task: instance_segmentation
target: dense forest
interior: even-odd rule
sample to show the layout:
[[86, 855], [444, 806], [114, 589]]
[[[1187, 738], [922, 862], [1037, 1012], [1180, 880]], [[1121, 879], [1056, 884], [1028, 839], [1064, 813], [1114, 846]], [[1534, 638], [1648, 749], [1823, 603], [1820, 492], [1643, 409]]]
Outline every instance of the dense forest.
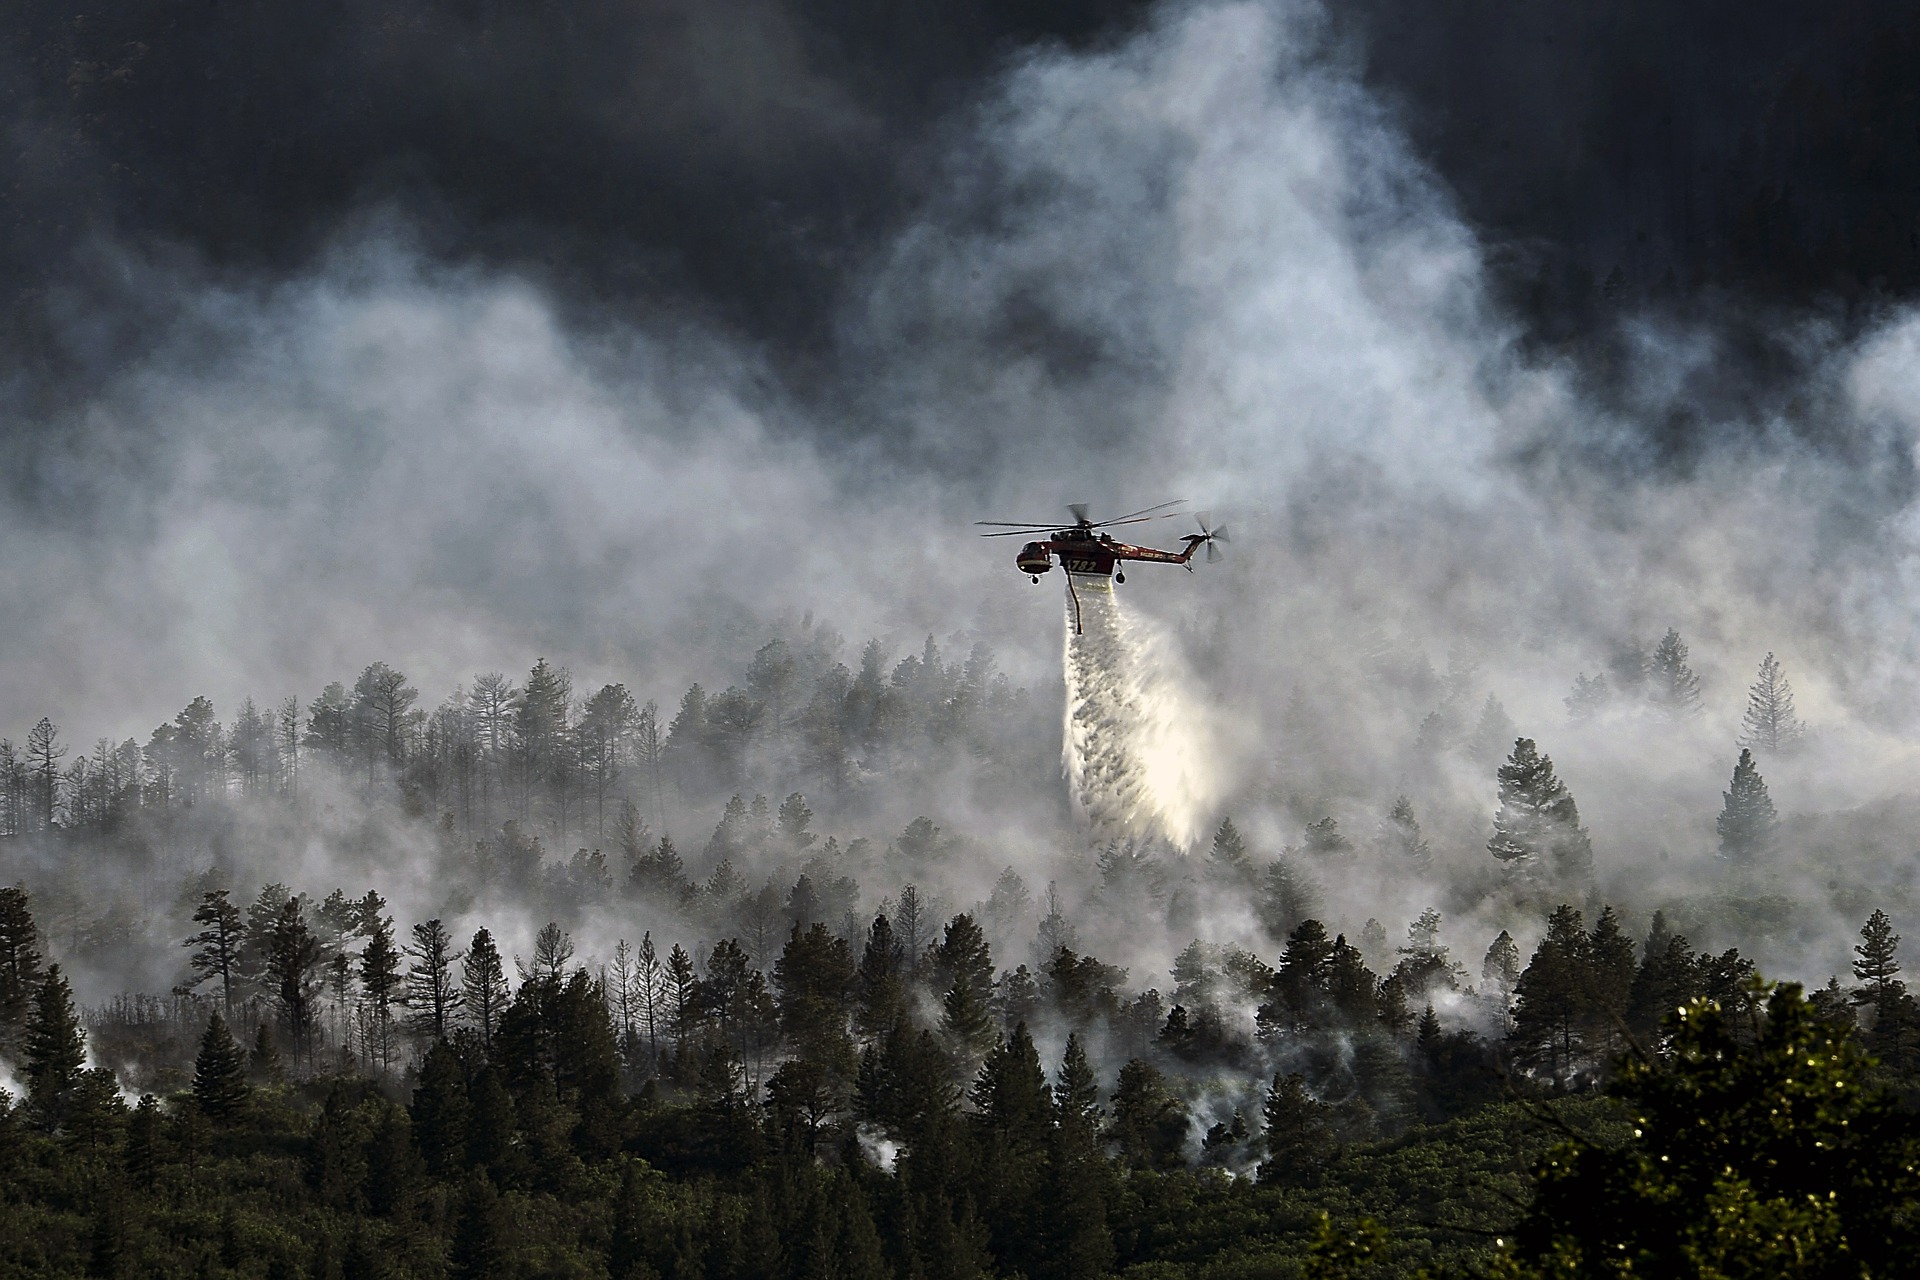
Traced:
[[[1035, 709], [982, 648], [950, 661], [933, 641], [896, 662], [874, 641], [847, 667], [837, 638], [809, 627], [761, 646], [736, 686], [688, 689], [670, 717], [616, 683], [580, 697], [566, 672], [541, 660], [521, 683], [485, 673], [431, 710], [391, 666], [223, 723], [201, 698], [148, 738], [69, 755], [51, 720], [4, 746], [8, 888], [0, 892], [0, 1034], [14, 1075], [0, 1128], [1, 1257], [19, 1273], [90, 1275], [847, 1277], [1593, 1274], [1597, 1257], [1734, 1266], [1812, 1246], [1876, 1273], [1911, 1246], [1920, 1015], [1900, 978], [1899, 936], [1882, 910], [1862, 925], [1850, 972], [1812, 993], [1764, 983], [1738, 949], [1700, 950], [1656, 911], [1638, 932], [1593, 892], [1592, 845], [1570, 792], [1532, 739], [1516, 738], [1494, 771], [1500, 802], [1483, 855], [1529, 948], [1504, 929], [1456, 957], [1437, 908], [1394, 926], [1344, 924], [1325, 882], [1362, 873], [1425, 876], [1434, 851], [1404, 796], [1366, 841], [1322, 816], [1277, 854], [1257, 851], [1229, 816], [1194, 855], [1118, 837], [1063, 860], [1042, 892], [1009, 863], [971, 904], [956, 869], [995, 864], [989, 845], [918, 817], [891, 837], [820, 835], [814, 805], [847, 830], [886, 812], [882, 792], [932, 799], [961, 779], [997, 797], [1053, 794], [1058, 764], [1033, 755]], [[1756, 761], [1790, 756], [1804, 732], [1771, 654], [1750, 692], [1745, 734], [1718, 826], [1729, 868], [1766, 858], [1779, 826]], [[1684, 717], [1700, 694], [1673, 633], [1635, 659], [1576, 681], [1566, 712], [1578, 724], [1625, 695]], [[1096, 941], [1148, 913], [1189, 934], [1162, 970], [1110, 963]], [[1449, 735], [1437, 710], [1420, 725], [1427, 743], [1512, 731], [1493, 701]], [[682, 851], [668, 830], [718, 812], [710, 837]], [[1255, 946], [1217, 923], [1235, 902], [1258, 922]]]

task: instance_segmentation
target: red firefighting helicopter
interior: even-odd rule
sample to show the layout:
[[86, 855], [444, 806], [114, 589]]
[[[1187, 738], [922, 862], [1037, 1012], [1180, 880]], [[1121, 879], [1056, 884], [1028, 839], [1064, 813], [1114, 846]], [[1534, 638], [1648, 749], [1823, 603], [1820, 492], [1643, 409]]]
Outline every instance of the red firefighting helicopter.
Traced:
[[1185, 500], [1176, 500], [1100, 522], [1091, 521], [1087, 503], [1068, 504], [1075, 523], [1068, 527], [1042, 522], [975, 522], [979, 526], [997, 530], [980, 536], [997, 537], [1047, 533], [1047, 538], [1027, 542], [1016, 556], [1016, 566], [1038, 584], [1041, 574], [1051, 571], [1054, 555], [1059, 557], [1076, 610], [1076, 632], [1080, 631], [1078, 597], [1072, 582], [1076, 575], [1125, 582], [1124, 569], [1117, 568], [1121, 561], [1179, 564], [1192, 568], [1191, 558], [1204, 545], [1209, 564], [1222, 558], [1217, 544], [1230, 542], [1225, 527], [1211, 527], [1205, 514], [1195, 516], [1200, 532], [1183, 536], [1184, 550], [1173, 552], [1123, 543], [1102, 530], [1111, 527], [1168, 518], [1181, 514], [1166, 509], [1182, 505]]

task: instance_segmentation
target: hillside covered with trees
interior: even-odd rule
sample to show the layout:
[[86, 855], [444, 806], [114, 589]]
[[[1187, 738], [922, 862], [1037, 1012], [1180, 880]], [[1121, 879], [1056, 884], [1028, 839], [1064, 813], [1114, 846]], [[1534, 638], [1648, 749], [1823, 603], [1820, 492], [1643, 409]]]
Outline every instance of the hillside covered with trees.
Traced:
[[[687, 690], [671, 717], [616, 683], [578, 697], [566, 672], [540, 661], [522, 684], [485, 674], [431, 710], [390, 666], [222, 725], [203, 698], [149, 737], [70, 756], [50, 720], [4, 751], [9, 888], [0, 892], [0, 1043], [14, 1076], [0, 1124], [0, 1258], [23, 1275], [879, 1277], [1599, 1274], [1599, 1257], [1698, 1274], [1880, 1274], [1911, 1245], [1920, 1016], [1900, 977], [1899, 938], [1884, 910], [1865, 919], [1848, 973], [1812, 993], [1764, 984], [1739, 949], [1699, 949], [1657, 910], [1638, 928], [1595, 894], [1593, 842], [1569, 788], [1532, 738], [1495, 753], [1487, 899], [1521, 923], [1454, 953], [1465, 926], [1432, 907], [1396, 927], [1350, 923], [1330, 877], [1431, 874], [1435, 844], [1403, 795], [1369, 837], [1321, 816], [1277, 855], [1260, 852], [1229, 817], [1194, 856], [1123, 838], [1045, 864], [1060, 875], [1039, 891], [988, 840], [916, 816], [890, 837], [821, 835], [816, 804], [844, 831], [882, 820], [900, 796], [985, 795], [1044, 815], [1054, 781], [1031, 704], [982, 649], [950, 662], [934, 642], [896, 662], [868, 643], [855, 671], [832, 660], [836, 640], [767, 642], [734, 687]], [[1780, 826], [1757, 762], [1790, 754], [1802, 731], [1778, 662], [1763, 662], [1717, 828], [1728, 876], [1766, 865]], [[1684, 717], [1700, 693], [1672, 632], [1635, 667], [1578, 679], [1566, 708], [1576, 724], [1627, 696]], [[1467, 733], [1454, 698], [1420, 725], [1435, 750], [1480, 751], [1514, 729], [1490, 698]], [[1182, 942], [1148, 968], [1120, 940], [1147, 921]], [[681, 847], [667, 830], [718, 813], [711, 835]]]

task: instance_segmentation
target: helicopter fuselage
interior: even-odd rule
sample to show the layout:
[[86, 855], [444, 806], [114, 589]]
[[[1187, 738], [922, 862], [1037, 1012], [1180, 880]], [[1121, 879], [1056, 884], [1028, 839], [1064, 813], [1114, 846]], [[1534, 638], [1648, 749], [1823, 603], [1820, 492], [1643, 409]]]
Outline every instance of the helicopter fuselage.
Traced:
[[1054, 530], [1047, 539], [1026, 543], [1017, 555], [1016, 564], [1020, 571], [1036, 577], [1051, 570], [1055, 556], [1068, 575], [1088, 577], [1112, 577], [1120, 561], [1180, 564], [1189, 564], [1196, 549], [1206, 540], [1204, 535], [1186, 535], [1184, 550], [1173, 552], [1123, 543], [1109, 535], [1078, 528]]

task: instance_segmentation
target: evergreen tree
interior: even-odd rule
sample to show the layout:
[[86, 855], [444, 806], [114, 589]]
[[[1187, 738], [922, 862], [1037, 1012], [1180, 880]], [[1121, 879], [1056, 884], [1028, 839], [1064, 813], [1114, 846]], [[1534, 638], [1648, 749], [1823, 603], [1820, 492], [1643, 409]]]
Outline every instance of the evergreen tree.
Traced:
[[855, 1025], [864, 1036], [876, 1037], [886, 1032], [903, 1013], [905, 950], [896, 937], [888, 916], [881, 914], [876, 916], [869, 928], [856, 975]]
[[1549, 918], [1547, 933], [1535, 951], [1516, 986], [1516, 1001], [1511, 1038], [1522, 1063], [1544, 1069], [1553, 1081], [1565, 1083], [1582, 1051], [1583, 973], [1587, 941], [1581, 912], [1563, 904]]
[[1551, 759], [1539, 753], [1533, 739], [1517, 739], [1507, 763], [1498, 769], [1499, 805], [1488, 850], [1497, 860], [1524, 873], [1543, 868], [1565, 880], [1583, 880], [1591, 874], [1591, 847], [1587, 831], [1580, 826], [1577, 805], [1563, 783], [1555, 775]]
[[1656, 913], [1643, 946], [1642, 957], [1629, 995], [1626, 1022], [1642, 1049], [1662, 1048], [1663, 1025], [1674, 1010], [1701, 994], [1703, 985], [1702, 967], [1686, 937], [1671, 933], [1661, 912]]
[[1301, 1182], [1319, 1167], [1332, 1143], [1330, 1110], [1309, 1093], [1304, 1077], [1297, 1073], [1276, 1073], [1264, 1103], [1266, 1159], [1260, 1166], [1259, 1177], [1263, 1183]]
[[1743, 747], [1733, 773], [1729, 791], [1723, 793], [1724, 806], [1716, 824], [1720, 840], [1720, 857], [1730, 863], [1749, 864], [1761, 858], [1772, 849], [1777, 823], [1776, 811], [1754, 762], [1752, 750]]
[[1150, 1063], [1136, 1058], [1123, 1065], [1112, 1098], [1112, 1118], [1109, 1135], [1119, 1148], [1122, 1159], [1139, 1169], [1170, 1169], [1180, 1165], [1189, 1123], [1187, 1107], [1169, 1091], [1162, 1073]]
[[1352, 842], [1339, 829], [1337, 820], [1330, 815], [1308, 824], [1304, 832], [1303, 844], [1306, 851], [1324, 858], [1343, 858], [1352, 852]]
[[1632, 940], [1621, 930], [1617, 913], [1611, 906], [1604, 907], [1581, 952], [1580, 999], [1583, 1041], [1591, 1048], [1607, 1056], [1623, 1047], [1619, 1033], [1630, 1005], [1632, 989], [1637, 970]]
[[27, 1025], [25, 1045], [27, 1098], [29, 1112], [44, 1129], [55, 1130], [67, 1124], [72, 1098], [85, 1062], [84, 1038], [72, 999], [70, 988], [57, 964], [49, 966], [37, 992], [33, 1014]]
[[230, 900], [228, 890], [209, 890], [203, 895], [192, 916], [193, 922], [206, 927], [186, 940], [184, 945], [195, 948], [188, 963], [196, 975], [194, 985], [210, 980], [219, 981], [223, 1006], [229, 1014], [233, 1010], [236, 982], [240, 976], [242, 944], [244, 939], [242, 913]]
[[323, 958], [322, 949], [307, 925], [301, 900], [292, 897], [283, 905], [275, 918], [270, 945], [268, 973], [281, 1015], [296, 1051], [310, 1052], [313, 1021], [313, 999], [319, 989], [319, 973]]
[[1101, 1135], [1102, 1112], [1096, 1078], [1078, 1035], [1070, 1034], [1052, 1089], [1054, 1124], [1051, 1133], [1045, 1189], [1046, 1212], [1041, 1232], [1042, 1263], [1034, 1274], [1066, 1280], [1093, 1280], [1110, 1272], [1115, 1253], [1106, 1207], [1114, 1195]]
[[816, 923], [803, 931], [797, 923], [773, 971], [782, 1031], [789, 1050], [837, 1077], [851, 1077], [854, 1065], [854, 1047], [847, 1033], [847, 997], [854, 984], [855, 970], [846, 942], [828, 931], [825, 925]]
[[128, 1110], [121, 1096], [118, 1082], [112, 1071], [102, 1066], [80, 1071], [69, 1099], [65, 1126], [73, 1137], [75, 1144], [91, 1156], [114, 1143], [124, 1126]]
[[269, 1085], [279, 1083], [281, 1078], [281, 1059], [269, 1023], [263, 1019], [256, 1030], [255, 1042], [248, 1056], [248, 1071], [250, 1079], [257, 1084]]
[[143, 1190], [151, 1190], [156, 1184], [161, 1157], [162, 1125], [158, 1100], [151, 1094], [143, 1094], [134, 1109], [128, 1126], [125, 1165], [127, 1174], [135, 1186]]
[[1498, 699], [1489, 693], [1483, 705], [1475, 727], [1466, 744], [1469, 757], [1481, 767], [1497, 763], [1515, 737], [1515, 725]]
[[1869, 1041], [1875, 1052], [1895, 1070], [1904, 1068], [1910, 1047], [1909, 1024], [1918, 1021], [1905, 985], [1897, 976], [1902, 969], [1896, 958], [1901, 936], [1893, 932], [1892, 922], [1884, 910], [1875, 909], [1861, 930], [1861, 942], [1856, 946], [1852, 972], [1860, 985], [1853, 990], [1853, 1004], [1871, 1008], [1873, 1013]]
[[1648, 700], [1675, 720], [1697, 714], [1701, 708], [1699, 679], [1687, 664], [1689, 653], [1677, 630], [1669, 628], [1654, 650], [1647, 663], [1646, 684]]
[[453, 1231], [448, 1253], [448, 1273], [456, 1280], [498, 1280], [508, 1274], [510, 1255], [507, 1223], [495, 1186], [484, 1171], [474, 1170], [462, 1187], [455, 1207]]
[[994, 1031], [991, 1004], [993, 993], [993, 965], [986, 939], [970, 914], [962, 913], [949, 922], [934, 958], [935, 971], [943, 988], [941, 1029], [951, 1050], [966, 1072], [991, 1043]]
[[366, 1148], [367, 1172], [363, 1192], [368, 1209], [376, 1216], [404, 1220], [412, 1215], [422, 1176], [424, 1163], [409, 1131], [408, 1113], [395, 1106], [387, 1104], [382, 1106]]
[[38, 932], [30, 908], [29, 898], [23, 887], [0, 887], [0, 1041], [10, 1046], [17, 1043], [20, 1031], [26, 1021], [41, 983], [41, 954], [38, 943]]
[[1244, 840], [1231, 818], [1224, 818], [1215, 833], [1209, 852], [1209, 874], [1222, 882], [1235, 885], [1251, 883], [1255, 874], [1251, 857]]
[[1432, 858], [1430, 845], [1424, 838], [1410, 801], [1405, 795], [1397, 797], [1391, 810], [1380, 826], [1379, 841], [1384, 853], [1394, 864], [1424, 870], [1431, 866]]
[[801, 792], [793, 792], [783, 801], [777, 813], [777, 834], [780, 845], [789, 855], [802, 855], [816, 843], [817, 837], [809, 828], [814, 815]]
[[462, 972], [462, 1007], [480, 1036], [483, 1047], [490, 1049], [501, 1016], [507, 1007], [509, 995], [502, 959], [489, 930], [482, 928], [476, 931], [465, 957]]
[[1577, 676], [1572, 692], [1564, 701], [1570, 718], [1577, 722], [1586, 721], [1603, 711], [1610, 701], [1611, 692], [1604, 673], [1599, 674], [1590, 679], [1582, 672]]
[[452, 975], [452, 967], [464, 954], [454, 950], [452, 938], [439, 919], [435, 918], [412, 926], [412, 943], [404, 951], [410, 962], [405, 979], [405, 1001], [412, 1012], [410, 1022], [417, 1033], [443, 1041], [451, 1031], [454, 1018], [461, 1004], [461, 992]]
[[1766, 995], [1765, 1015], [1749, 1021], [1704, 1000], [1689, 1004], [1674, 1021], [1673, 1050], [1656, 1061], [1626, 1063], [1613, 1090], [1633, 1119], [1632, 1137], [1616, 1144], [1569, 1141], [1550, 1151], [1501, 1272], [1518, 1277], [1613, 1275], [1680, 1276], [1880, 1276], [1906, 1273], [1920, 1241], [1904, 1209], [1920, 1194], [1910, 1126], [1870, 1078], [1858, 1046], [1821, 1019], [1795, 986], [1779, 986]]
[[1792, 690], [1782, 667], [1772, 652], [1768, 652], [1760, 664], [1756, 681], [1750, 688], [1748, 703], [1744, 713], [1739, 745], [1766, 753], [1782, 754], [1798, 745], [1804, 734], [1804, 727], [1796, 714]]
[[360, 976], [371, 1018], [370, 1056], [384, 1069], [391, 1069], [395, 1047], [392, 1033], [393, 1007], [401, 988], [400, 954], [394, 943], [391, 919], [376, 919], [361, 957]]
[[466, 1152], [469, 1104], [461, 1062], [454, 1048], [444, 1038], [431, 1045], [422, 1063], [410, 1107], [413, 1137], [430, 1172], [438, 1177], [448, 1177], [460, 1167]]
[[251, 1094], [243, 1052], [233, 1039], [224, 1018], [216, 1012], [209, 1020], [202, 1037], [195, 1065], [192, 1094], [195, 1105], [216, 1125], [225, 1125], [237, 1121], [245, 1111]]
[[26, 757], [35, 800], [35, 818], [39, 829], [51, 830], [55, 827], [60, 775], [58, 761], [68, 753], [68, 748], [58, 743], [58, 731], [48, 718], [42, 717], [30, 731], [26, 743]]
[[1267, 934], [1276, 941], [1284, 941], [1299, 924], [1315, 916], [1320, 908], [1320, 887], [1295, 858], [1282, 855], [1268, 868], [1258, 909], [1260, 921]]

